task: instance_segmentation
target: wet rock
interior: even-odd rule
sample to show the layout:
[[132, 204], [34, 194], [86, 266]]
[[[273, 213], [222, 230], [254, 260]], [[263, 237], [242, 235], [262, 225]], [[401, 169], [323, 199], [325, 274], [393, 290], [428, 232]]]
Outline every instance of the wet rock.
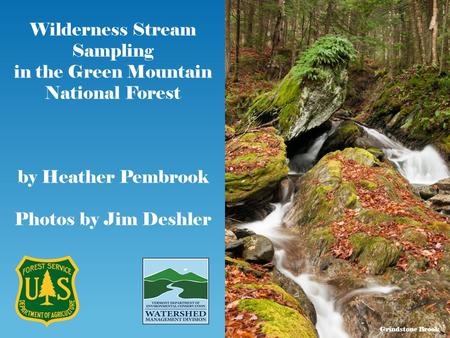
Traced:
[[229, 253], [238, 254], [242, 251], [244, 247], [244, 243], [243, 239], [238, 239], [240, 240], [235, 240], [230, 242], [226, 244], [225, 248], [225, 252]]
[[233, 231], [237, 238], [239, 239], [254, 235], [255, 235], [255, 232], [245, 228], [237, 227], [238, 228], [234, 228]]
[[[246, 115], [247, 123], [258, 125], [278, 118], [278, 128], [285, 140], [289, 141], [295, 139], [305, 132], [321, 125], [329, 119], [333, 113], [339, 109], [345, 100], [347, 80], [348, 80], [347, 67], [354, 54], [354, 49], [351, 43], [344, 38], [329, 36], [320, 39], [307, 51], [302, 55], [299, 61], [291, 70], [275, 89], [256, 98]], [[334, 61], [326, 60], [330, 55]]]
[[291, 196], [295, 189], [295, 186], [292, 180], [288, 177], [281, 180], [279, 184], [278, 190], [275, 202], [284, 203], [288, 202]]
[[450, 194], [446, 194], [440, 193], [427, 200], [430, 204], [431, 208], [439, 212], [442, 212], [443, 214], [450, 215]]
[[440, 193], [449, 193], [450, 195], [450, 178], [446, 178], [437, 182], [435, 185]]
[[268, 263], [272, 261], [274, 254], [274, 248], [272, 242], [267, 238], [263, 236], [259, 235], [252, 235], [243, 239], [244, 243], [244, 247], [242, 255], [245, 261], [257, 263], [262, 264]]
[[225, 229], [225, 244], [227, 244], [233, 241], [237, 240], [237, 237], [234, 232], [228, 229]]
[[286, 155], [286, 148], [282, 138], [278, 136], [275, 128], [265, 128], [243, 134], [233, 138], [226, 142], [226, 162], [225, 185], [225, 194], [227, 209], [227, 216], [246, 221], [251, 217], [258, 217], [258, 212], [262, 213], [261, 217], [265, 217], [267, 209], [271, 209], [269, 204], [272, 200], [280, 180], [287, 176], [288, 171]]
[[316, 312], [314, 307], [310, 300], [307, 297], [303, 290], [299, 285], [289, 278], [283, 275], [278, 269], [274, 269], [272, 278], [274, 282], [282, 288], [288, 293], [296, 299], [300, 305], [300, 306], [304, 311], [306, 315], [311, 321], [314, 324], [316, 324], [317, 318]]
[[319, 153], [319, 158], [330, 152], [338, 150], [342, 150], [349, 147], [359, 147], [360, 145], [359, 139], [364, 135], [363, 129], [359, 125], [354, 122], [350, 120], [346, 120], [339, 124], [335, 131], [329, 135], [322, 147]]
[[434, 185], [432, 186], [415, 186], [413, 187], [413, 191], [424, 200], [427, 200], [436, 195], [438, 192], [435, 186]]
[[353, 259], [358, 260], [360, 265], [366, 268], [368, 273], [375, 274], [381, 274], [385, 272], [388, 267], [395, 265], [400, 256], [401, 249], [394, 243], [381, 237], [371, 237], [363, 233], [356, 233], [349, 238], [353, 248]]

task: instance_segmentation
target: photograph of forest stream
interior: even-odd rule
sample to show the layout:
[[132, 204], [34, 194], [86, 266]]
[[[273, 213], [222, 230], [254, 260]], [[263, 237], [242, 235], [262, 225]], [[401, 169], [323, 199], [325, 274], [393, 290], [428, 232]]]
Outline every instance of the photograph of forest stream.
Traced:
[[226, 226], [225, 235], [225, 304], [225, 337], [334, 338], [387, 337], [450, 337], [450, 99], [449, 0], [225, 0], [226, 83], [225, 170]]

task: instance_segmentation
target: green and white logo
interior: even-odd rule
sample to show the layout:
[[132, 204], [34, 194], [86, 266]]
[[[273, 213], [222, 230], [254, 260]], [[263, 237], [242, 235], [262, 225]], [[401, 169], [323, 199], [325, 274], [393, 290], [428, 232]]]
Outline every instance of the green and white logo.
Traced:
[[165, 259], [145, 258], [143, 262], [143, 324], [207, 324], [209, 315], [208, 306], [208, 259], [204, 258], [176, 259]]
[[78, 269], [71, 257], [64, 257], [56, 259], [41, 259], [25, 256], [16, 268], [16, 271], [19, 277], [19, 288], [16, 303], [16, 312], [22, 319], [32, 321], [40, 322], [47, 326], [54, 322], [69, 320], [73, 318], [78, 314], [79, 306], [75, 285], [75, 279]]

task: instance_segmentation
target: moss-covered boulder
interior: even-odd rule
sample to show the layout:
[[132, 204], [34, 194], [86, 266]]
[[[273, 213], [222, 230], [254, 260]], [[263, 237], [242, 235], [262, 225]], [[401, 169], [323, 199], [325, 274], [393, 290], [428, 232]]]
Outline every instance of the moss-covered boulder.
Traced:
[[297, 311], [291, 308], [268, 299], [244, 299], [239, 302], [239, 309], [254, 314], [263, 321], [262, 326], [262, 332], [269, 338], [317, 338], [318, 336], [313, 324], [305, 317]]
[[[226, 337], [252, 337], [259, 336], [283, 338], [300, 337], [313, 338], [318, 337], [313, 321], [315, 317], [314, 308], [307, 298], [297, 298], [298, 293], [291, 294], [289, 290], [279, 285], [268, 270], [258, 265], [252, 264], [238, 260], [226, 258], [226, 294], [225, 298], [226, 304], [225, 310], [226, 326]], [[297, 291], [303, 293], [301, 287], [297, 285]]]
[[389, 267], [397, 266], [404, 267], [410, 253], [416, 256], [418, 252], [424, 253], [420, 258], [426, 258], [428, 266], [436, 267], [436, 262], [428, 259], [429, 246], [434, 244], [439, 248], [436, 257], [440, 257], [444, 248], [440, 241], [448, 239], [448, 232], [435, 224], [447, 224], [446, 219], [429, 209], [419, 197], [414, 194], [405, 179], [389, 164], [380, 161], [369, 151], [359, 148], [347, 148], [342, 151], [336, 151], [325, 156], [301, 178], [298, 184], [299, 189], [290, 208], [282, 221], [294, 232], [299, 234], [308, 255], [313, 264], [318, 264], [327, 256], [342, 258], [355, 263], [365, 272], [376, 275], [385, 273]]
[[387, 77], [383, 79], [384, 83], [383, 89], [378, 95], [378, 99], [371, 104], [364, 115], [367, 123], [378, 128], [384, 129], [408, 146], [419, 148], [431, 143], [435, 144], [441, 151], [447, 154], [447, 159], [450, 154], [450, 75], [442, 73], [433, 68], [417, 67], [407, 71], [393, 79]]
[[[310, 263], [309, 267], [323, 282], [331, 285], [340, 311], [343, 315], [345, 328], [351, 337], [368, 337], [382, 327], [415, 327], [417, 323], [425, 327], [435, 327], [437, 331], [424, 336], [445, 336], [445, 329], [450, 323], [447, 311], [450, 292], [448, 286], [450, 259], [449, 220], [431, 209], [413, 192], [408, 183], [390, 164], [381, 161], [369, 151], [358, 148], [349, 148], [325, 155], [313, 168], [300, 178], [294, 200], [283, 221], [295, 238], [286, 249], [289, 263], [299, 257]], [[297, 267], [294, 263], [289, 265], [293, 272]]]
[[331, 135], [327, 138], [322, 147], [319, 153], [319, 158], [326, 154], [338, 150], [342, 150], [349, 147], [353, 147], [358, 146], [358, 139], [363, 136], [363, 131], [361, 127], [354, 122], [350, 120], [346, 120], [341, 123]]
[[367, 272], [374, 274], [379, 274], [384, 273], [387, 267], [395, 265], [399, 258], [401, 250], [394, 242], [378, 236], [373, 237], [369, 236], [364, 233], [357, 233], [349, 237], [349, 239], [353, 249], [352, 257], [359, 260], [359, 264], [367, 269]]
[[247, 113], [245, 121], [249, 124], [256, 125], [277, 119], [280, 132], [286, 140], [292, 140], [307, 131], [323, 124], [341, 106], [345, 99], [347, 79], [347, 69], [349, 61], [353, 58], [355, 52], [351, 43], [345, 38], [334, 36], [327, 36], [320, 39], [301, 56], [297, 63], [280, 83], [271, 91], [263, 94], [256, 98]]
[[288, 171], [286, 155], [286, 148], [283, 140], [277, 133], [276, 129], [272, 128], [262, 128], [236, 136], [226, 142], [225, 172], [225, 194], [227, 205], [240, 204], [264, 200], [269, 200], [276, 189], [278, 182], [283, 178], [287, 176]]

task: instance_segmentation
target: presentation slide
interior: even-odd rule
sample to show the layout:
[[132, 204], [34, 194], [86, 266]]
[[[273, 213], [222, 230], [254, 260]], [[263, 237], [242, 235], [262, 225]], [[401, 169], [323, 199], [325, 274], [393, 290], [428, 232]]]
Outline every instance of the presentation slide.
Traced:
[[450, 0], [132, 0], [122, 1], [88, 0], [68, 1], [5, 1], [0, 12], [1, 47], [0, 60], [0, 212], [0, 338], [450, 338]]

